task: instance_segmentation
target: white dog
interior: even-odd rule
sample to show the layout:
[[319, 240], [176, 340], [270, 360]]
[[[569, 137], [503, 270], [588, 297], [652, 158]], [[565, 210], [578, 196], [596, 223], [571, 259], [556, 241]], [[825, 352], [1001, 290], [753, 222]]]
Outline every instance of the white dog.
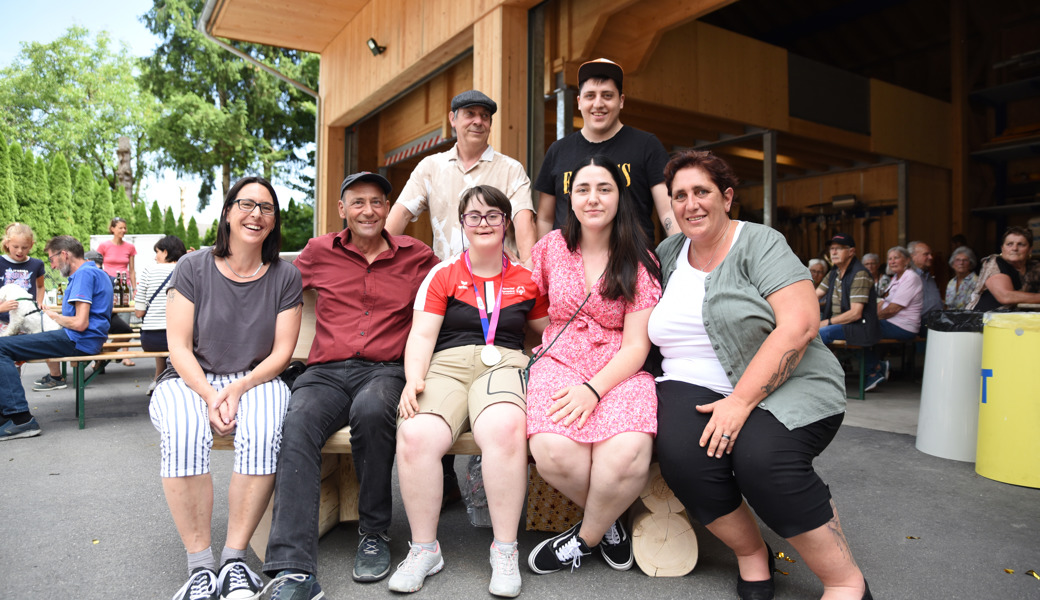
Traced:
[[18, 300], [18, 308], [9, 312], [10, 324], [0, 335], [7, 336], [23, 333], [32, 334], [61, 329], [59, 325], [37, 308], [36, 304], [33, 300], [31, 294], [18, 285], [10, 284], [0, 287], [0, 303], [12, 300]]

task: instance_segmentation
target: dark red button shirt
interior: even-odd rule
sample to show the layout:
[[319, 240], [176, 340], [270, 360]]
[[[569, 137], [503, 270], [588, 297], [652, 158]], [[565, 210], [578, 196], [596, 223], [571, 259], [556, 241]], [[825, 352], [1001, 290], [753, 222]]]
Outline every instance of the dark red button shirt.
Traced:
[[408, 236], [391, 236], [384, 230], [383, 235], [390, 247], [369, 264], [362, 253], [351, 241], [351, 231], [346, 230], [312, 238], [294, 263], [302, 275], [304, 288], [317, 290], [315, 336], [308, 359], [309, 364], [327, 363], [355, 358], [378, 362], [402, 360], [412, 320], [414, 298], [427, 273], [439, 262], [432, 250], [420, 241]]

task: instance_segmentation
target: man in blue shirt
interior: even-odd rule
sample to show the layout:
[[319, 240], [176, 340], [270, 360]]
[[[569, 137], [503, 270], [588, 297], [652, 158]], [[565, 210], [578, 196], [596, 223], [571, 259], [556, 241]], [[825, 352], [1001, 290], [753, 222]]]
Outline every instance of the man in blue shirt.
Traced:
[[44, 313], [64, 328], [36, 334], [0, 337], [0, 441], [35, 436], [41, 433], [40, 426], [30, 412], [15, 361], [93, 354], [100, 352], [108, 334], [113, 295], [111, 279], [91, 261], [85, 261], [82, 243], [70, 236], [58, 236], [51, 239], [45, 247], [51, 268], [59, 270], [68, 280], [61, 314], [46, 309]]

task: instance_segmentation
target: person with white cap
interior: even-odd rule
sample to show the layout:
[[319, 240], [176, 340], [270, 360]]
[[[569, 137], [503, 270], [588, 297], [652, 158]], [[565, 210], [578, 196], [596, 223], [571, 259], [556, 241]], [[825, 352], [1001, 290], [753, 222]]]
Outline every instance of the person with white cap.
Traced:
[[478, 185], [491, 185], [502, 191], [510, 201], [512, 213], [509, 217], [513, 224], [515, 240], [507, 239], [507, 251], [513, 252], [522, 263], [529, 264], [531, 248], [536, 240], [534, 207], [530, 191], [530, 180], [522, 164], [510, 157], [495, 151], [488, 143], [493, 115], [498, 111], [496, 102], [479, 90], [470, 90], [456, 95], [452, 100], [448, 118], [456, 136], [456, 144], [447, 151], [426, 157], [415, 168], [391, 209], [386, 230], [393, 235], [402, 235], [408, 222], [415, 221], [424, 211], [429, 211], [433, 232], [433, 250], [440, 260], [446, 260], [463, 251], [463, 232], [457, 217], [457, 208], [462, 194], [468, 189]]
[[534, 188], [539, 192], [538, 209], [538, 238], [542, 237], [550, 231], [564, 227], [568, 214], [570, 183], [574, 167], [590, 155], [604, 155], [615, 161], [625, 177], [630, 196], [637, 204], [638, 221], [652, 246], [655, 238], [651, 213], [657, 212], [665, 237], [678, 232], [664, 180], [664, 167], [668, 160], [668, 153], [655, 135], [621, 124], [620, 114], [624, 105], [623, 82], [624, 72], [620, 65], [603, 57], [583, 63], [578, 70], [579, 93], [577, 105], [584, 121], [580, 130], [554, 142], [547, 151]]
[[412, 237], [390, 235], [384, 228], [392, 188], [390, 182], [376, 173], [357, 172], [344, 179], [337, 210], [348, 226], [343, 231], [312, 238], [296, 260], [304, 288], [317, 291], [315, 336], [309, 353], [307, 370], [296, 379], [282, 431], [270, 535], [263, 570], [271, 577], [272, 599], [313, 600], [324, 596], [315, 575], [317, 568], [319, 506], [321, 493], [321, 450], [328, 438], [345, 426], [350, 425], [352, 454], [359, 484], [358, 509], [359, 542], [352, 577], [357, 582], [375, 582], [387, 577], [390, 569], [389, 530], [393, 505], [391, 477], [395, 453], [396, 411], [405, 380], [402, 358], [413, 315], [412, 304], [421, 282], [438, 261], [429, 247]]

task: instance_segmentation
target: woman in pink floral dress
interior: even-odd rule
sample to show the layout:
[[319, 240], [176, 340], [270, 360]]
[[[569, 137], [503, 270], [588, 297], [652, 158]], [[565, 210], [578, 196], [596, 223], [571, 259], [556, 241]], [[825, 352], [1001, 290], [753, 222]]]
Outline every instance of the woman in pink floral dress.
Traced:
[[528, 558], [529, 567], [537, 574], [551, 573], [569, 565], [573, 569], [597, 546], [610, 567], [624, 571], [633, 565], [631, 542], [620, 518], [646, 485], [656, 423], [657, 397], [653, 377], [641, 369], [651, 347], [646, 329], [650, 313], [660, 298], [660, 272], [627, 194], [626, 183], [617, 166], [604, 156], [590, 157], [575, 169], [572, 182], [570, 214], [564, 230], [548, 233], [532, 250], [534, 282], [550, 297], [549, 324], [543, 334], [541, 349], [549, 348], [532, 367], [527, 395], [528, 437], [538, 470], [548, 483], [584, 508], [584, 520], [569, 530], [537, 545]]

